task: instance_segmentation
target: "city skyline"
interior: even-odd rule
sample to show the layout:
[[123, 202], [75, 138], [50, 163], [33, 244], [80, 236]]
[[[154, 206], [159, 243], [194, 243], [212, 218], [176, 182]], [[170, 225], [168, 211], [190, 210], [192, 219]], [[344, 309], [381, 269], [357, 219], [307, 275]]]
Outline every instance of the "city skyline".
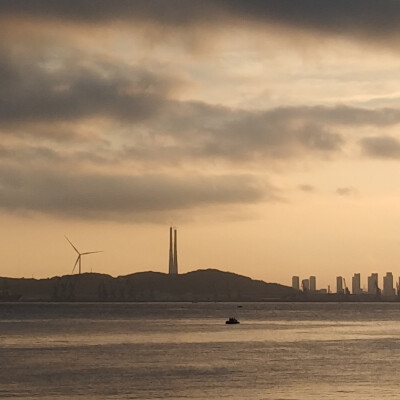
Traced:
[[394, 282], [393, 272], [386, 272], [386, 275], [379, 280], [379, 273], [372, 273], [366, 277], [364, 285], [360, 273], [354, 273], [349, 284], [346, 281], [346, 277], [340, 276], [336, 276], [336, 285], [333, 286], [321, 287], [317, 285], [317, 277], [313, 276], [301, 279], [299, 275], [292, 276], [292, 288], [306, 292], [317, 292], [321, 294], [333, 293], [340, 294], [352, 294], [357, 295], [364, 294], [377, 295], [387, 297], [393, 297], [399, 294], [400, 286], [400, 274]]
[[42, 278], [68, 273], [76, 258], [65, 243], [66, 234], [83, 249], [103, 249], [103, 255], [85, 258], [85, 269], [117, 276], [145, 270], [168, 271], [168, 226], [179, 225], [179, 273], [202, 268], [215, 268], [290, 286], [292, 275], [316, 276], [321, 287], [333, 286], [336, 275], [350, 280], [354, 270], [366, 276], [375, 271], [380, 277], [390, 270], [397, 276], [400, 247], [400, 212], [398, 208], [400, 172], [400, 102], [398, 28], [395, 18], [400, 12], [398, 2], [363, 0], [326, 2], [302, 1], [171, 0], [97, 1], [35, 1], [35, 8], [23, 0], [0, 2], [0, 233], [2, 264], [0, 276]]

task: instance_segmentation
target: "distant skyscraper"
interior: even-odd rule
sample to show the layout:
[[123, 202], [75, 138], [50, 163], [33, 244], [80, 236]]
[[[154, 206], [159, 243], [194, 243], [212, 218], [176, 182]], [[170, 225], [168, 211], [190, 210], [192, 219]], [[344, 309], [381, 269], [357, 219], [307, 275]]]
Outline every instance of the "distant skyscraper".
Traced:
[[309, 291], [310, 287], [310, 284], [309, 279], [303, 279], [302, 282], [302, 287], [303, 291]]
[[393, 276], [391, 272], [387, 272], [386, 276], [383, 279], [383, 295], [386, 296], [391, 297], [395, 295], [395, 292], [393, 286]]
[[361, 286], [361, 282], [360, 273], [355, 273], [353, 277], [352, 278], [352, 294], [360, 294], [362, 293]]
[[[170, 227], [170, 235], [169, 256], [169, 274], [174, 274], [174, 275], [178, 274], [177, 253], [177, 230], [172, 227]], [[173, 234], [173, 229], [174, 231], [174, 237]]]
[[342, 276], [338, 276], [336, 279], [336, 289], [337, 287], [336, 293], [341, 293], [345, 292], [343, 290], [343, 280]]
[[310, 276], [309, 281], [310, 287], [310, 291], [316, 291], [316, 277], [314, 276]]
[[399, 276], [398, 281], [396, 284], [396, 295], [399, 296], [400, 296], [400, 278]]
[[378, 274], [376, 273], [372, 273], [368, 278], [368, 293], [376, 295], [377, 294], [378, 282]]
[[297, 290], [301, 289], [300, 288], [299, 280], [299, 276], [293, 276], [292, 279], [292, 288], [296, 289]]

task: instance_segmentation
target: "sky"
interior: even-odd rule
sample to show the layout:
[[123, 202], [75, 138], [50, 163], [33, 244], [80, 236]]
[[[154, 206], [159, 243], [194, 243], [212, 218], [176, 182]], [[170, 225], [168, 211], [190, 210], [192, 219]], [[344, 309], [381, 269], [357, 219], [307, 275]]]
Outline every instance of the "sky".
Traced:
[[361, 273], [363, 287], [371, 272], [400, 274], [400, 45], [400, 2], [392, 0], [168, 0], [35, 0], [5, 0], [0, 2], [0, 228], [1, 276], [42, 278], [71, 273], [76, 257], [65, 236], [81, 251], [104, 251], [83, 257], [82, 270], [119, 276], [146, 270], [168, 272], [169, 225], [178, 227], [178, 269], [182, 273], [202, 268], [215, 268], [289, 286], [293, 274], [303, 279], [315, 274], [318, 288], [334, 286], [336, 275], [344, 275], [350, 284], [352, 274]]

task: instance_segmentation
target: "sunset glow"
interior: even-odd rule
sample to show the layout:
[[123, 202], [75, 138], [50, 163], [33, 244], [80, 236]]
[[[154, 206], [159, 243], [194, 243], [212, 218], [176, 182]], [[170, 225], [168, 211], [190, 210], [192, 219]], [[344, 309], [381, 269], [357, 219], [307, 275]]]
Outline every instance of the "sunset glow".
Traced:
[[179, 227], [179, 272], [203, 268], [215, 268], [290, 286], [291, 275], [317, 276], [317, 287], [333, 286], [337, 274], [348, 278], [360, 271], [364, 285], [370, 272], [400, 274], [400, 162], [400, 67], [398, 22], [400, 3], [395, 1], [327, 1], [319, 8], [316, 1], [155, 0], [113, 1], [67, 1], [36, 0], [33, 8], [18, 0], [0, 3], [0, 232], [2, 263], [0, 276], [39, 278], [70, 274], [76, 257], [64, 234], [82, 251], [104, 251], [82, 261], [83, 272], [99, 272], [117, 276], [145, 270], [168, 272], [169, 226]]

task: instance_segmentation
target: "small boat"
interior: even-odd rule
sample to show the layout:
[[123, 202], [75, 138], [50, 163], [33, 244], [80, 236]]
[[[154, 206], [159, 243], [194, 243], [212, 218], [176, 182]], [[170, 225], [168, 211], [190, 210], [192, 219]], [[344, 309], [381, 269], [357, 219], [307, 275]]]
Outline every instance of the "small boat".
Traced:
[[229, 324], [238, 324], [240, 323], [235, 317], [231, 317], [224, 323]]

